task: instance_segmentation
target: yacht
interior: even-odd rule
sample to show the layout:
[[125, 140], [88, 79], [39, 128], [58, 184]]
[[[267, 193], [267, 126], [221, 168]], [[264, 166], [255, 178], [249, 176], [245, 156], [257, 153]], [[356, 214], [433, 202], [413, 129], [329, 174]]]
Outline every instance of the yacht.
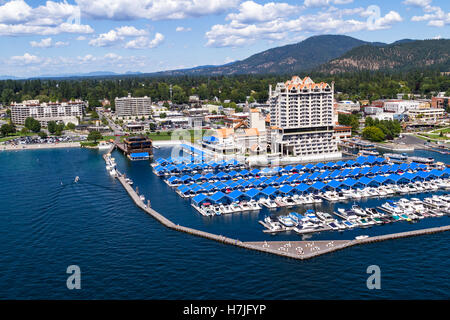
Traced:
[[100, 141], [98, 145], [98, 149], [100, 150], [104, 150], [108, 149], [113, 145], [105, 141]]
[[265, 199], [264, 198], [260, 200], [260, 203], [267, 207], [267, 208], [272, 209], [276, 209], [278, 207], [274, 200], [273, 200], [269, 198]]
[[295, 226], [294, 222], [290, 217], [286, 216], [279, 216], [278, 219], [279, 222], [286, 227], [293, 227]]
[[366, 216], [367, 214], [364, 209], [363, 210], [360, 206], [356, 205], [353, 205], [351, 209], [358, 215], [361, 216]]
[[329, 223], [334, 222], [335, 219], [328, 213], [326, 212], [316, 212], [317, 217], [318, 217], [323, 221], [326, 223]]
[[253, 200], [250, 200], [248, 203], [251, 209], [255, 211], [260, 210], [261, 208], [257, 201]]
[[282, 229], [282, 227], [280, 223], [276, 221], [275, 222], [275, 218], [269, 217], [269, 216], [265, 218], [264, 221], [269, 229], [269, 230], [273, 231], [277, 231]]

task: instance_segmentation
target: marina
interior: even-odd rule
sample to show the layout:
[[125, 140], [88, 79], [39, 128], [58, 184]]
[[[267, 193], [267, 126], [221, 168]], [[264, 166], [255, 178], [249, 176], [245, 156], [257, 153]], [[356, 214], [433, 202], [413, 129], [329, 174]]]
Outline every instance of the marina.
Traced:
[[[389, 201], [382, 205], [379, 209], [371, 208], [364, 209], [354, 204], [351, 210], [337, 209], [338, 213], [334, 213], [340, 220], [333, 217], [330, 213], [316, 211], [309, 209], [303, 214], [292, 212], [287, 216], [279, 215], [271, 215], [258, 222], [266, 228], [265, 232], [273, 233], [293, 231], [301, 235], [329, 231], [342, 231], [355, 228], [365, 228], [378, 224], [386, 224], [401, 220], [413, 221], [427, 217], [436, 217], [450, 214], [450, 194], [438, 195], [422, 200], [415, 198], [410, 200], [403, 198], [397, 202]], [[354, 240], [340, 241], [333, 240], [314, 242], [275, 242], [271, 241], [257, 242], [245, 242], [221, 235], [202, 231], [176, 224], [152, 208], [149, 199], [145, 205], [145, 196], [139, 195], [138, 188], [132, 189], [133, 181], [117, 171], [115, 176], [120, 182], [136, 205], [157, 220], [167, 228], [216, 241], [226, 244], [301, 260], [310, 258], [358, 244], [374, 242], [439, 232], [450, 230], [450, 226], [418, 230], [401, 233], [370, 237], [366, 235], [358, 235]], [[258, 202], [251, 200], [245, 203], [236, 203], [227, 206], [222, 203], [214, 206], [209, 203], [207, 208], [200, 205], [199, 199], [214, 201], [221, 199], [226, 196], [219, 191], [209, 198], [202, 193], [193, 199], [191, 205], [204, 216], [211, 216], [244, 211], [257, 211], [261, 209]], [[235, 189], [227, 198], [237, 200], [243, 193]], [[106, 164], [111, 166], [111, 158], [108, 152], [104, 157]], [[289, 206], [283, 201], [274, 201], [279, 206]], [[441, 174], [434, 174], [439, 177], [448, 173], [444, 169]], [[293, 202], [293, 205], [299, 205], [303, 203], [299, 202]], [[292, 191], [293, 186], [284, 192]], [[443, 181], [445, 188], [447, 181]], [[233, 166], [239, 165], [236, 161]]]
[[227, 244], [251, 250], [254, 250], [300, 260], [309, 259], [321, 255], [356, 245], [414, 236], [442, 232], [450, 230], [450, 226], [418, 230], [408, 232], [372, 237], [364, 236], [354, 240], [342, 241], [333, 241], [335, 240], [312, 242], [307, 241], [295, 242], [274, 242], [270, 241], [258, 242], [244, 242], [221, 235], [214, 234], [183, 226], [174, 223], [144, 203], [135, 190], [130, 185], [122, 174], [118, 174], [117, 178], [135, 203], [140, 208], [157, 220], [166, 227], [181, 232]]
[[[272, 210], [283, 207], [291, 208], [297, 206], [320, 203], [324, 200], [330, 202], [354, 201], [359, 199], [373, 197], [383, 198], [397, 195], [450, 189], [450, 168], [433, 169], [429, 170], [426, 164], [413, 162], [396, 164], [390, 163], [388, 158], [372, 156], [361, 156], [353, 160], [292, 166], [256, 169], [246, 168], [236, 160], [202, 163], [191, 163], [186, 159], [158, 159], [153, 167], [155, 175], [168, 178], [164, 181], [181, 197], [191, 199], [191, 205], [203, 216], [218, 216], [238, 212], [257, 211], [264, 207]], [[160, 172], [171, 173], [167, 175]]]

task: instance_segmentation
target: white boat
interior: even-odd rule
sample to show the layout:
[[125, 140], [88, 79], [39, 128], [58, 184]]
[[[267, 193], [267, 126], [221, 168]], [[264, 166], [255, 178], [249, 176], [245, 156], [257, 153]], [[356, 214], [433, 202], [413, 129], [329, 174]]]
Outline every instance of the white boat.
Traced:
[[295, 226], [294, 222], [290, 217], [286, 216], [279, 216], [278, 219], [281, 224], [287, 227], [293, 227]]
[[263, 199], [259, 201], [261, 202], [260, 203], [267, 207], [267, 208], [271, 209], [275, 209], [279, 206], [275, 203], [275, 201], [271, 199]]
[[253, 200], [250, 200], [248, 203], [248, 204], [253, 211], [261, 210], [261, 206], [259, 205], [257, 201]]
[[143, 203], [145, 200], [145, 196], [144, 195], [140, 195], [140, 199]]
[[112, 144], [105, 141], [100, 141], [98, 145], [98, 149], [101, 150], [105, 150], [111, 148]]
[[355, 238], [356, 240], [360, 240], [365, 239], [369, 237], [368, 235], [359, 235], [361, 236], [356, 236]]

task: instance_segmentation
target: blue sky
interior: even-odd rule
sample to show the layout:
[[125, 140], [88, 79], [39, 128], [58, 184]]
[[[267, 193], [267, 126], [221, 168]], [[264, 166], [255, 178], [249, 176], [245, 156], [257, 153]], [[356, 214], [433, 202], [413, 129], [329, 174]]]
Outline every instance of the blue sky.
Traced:
[[49, 74], [60, 74], [99, 71], [112, 71], [120, 73], [128, 71], [150, 72], [213, 64], [222, 64], [241, 59], [272, 47], [298, 42], [310, 36], [320, 34], [344, 34], [367, 41], [391, 42], [405, 38], [421, 39], [440, 38], [450, 38], [450, 0], [402, 0], [398, 1], [334, 0], [299, 0], [274, 1], [252, 0], [248, 1], [232, 0], [60, 0], [51, 1], [21, 0], [0, 1], [0, 38], [2, 50], [0, 54], [0, 75], [10, 75], [24, 77]]

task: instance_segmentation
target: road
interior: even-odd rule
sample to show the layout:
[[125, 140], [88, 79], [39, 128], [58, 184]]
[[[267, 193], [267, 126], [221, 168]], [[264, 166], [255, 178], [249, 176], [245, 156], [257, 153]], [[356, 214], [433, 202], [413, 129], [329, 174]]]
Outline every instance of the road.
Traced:
[[120, 137], [118, 136], [122, 136], [126, 134], [125, 133], [122, 128], [122, 127], [118, 125], [102, 111], [101, 108], [97, 108], [97, 113], [99, 114], [100, 118], [100, 119], [105, 118], [108, 122], [108, 124], [113, 131], [113, 132], [116, 137], [116, 141], [118, 141], [119, 143]]

